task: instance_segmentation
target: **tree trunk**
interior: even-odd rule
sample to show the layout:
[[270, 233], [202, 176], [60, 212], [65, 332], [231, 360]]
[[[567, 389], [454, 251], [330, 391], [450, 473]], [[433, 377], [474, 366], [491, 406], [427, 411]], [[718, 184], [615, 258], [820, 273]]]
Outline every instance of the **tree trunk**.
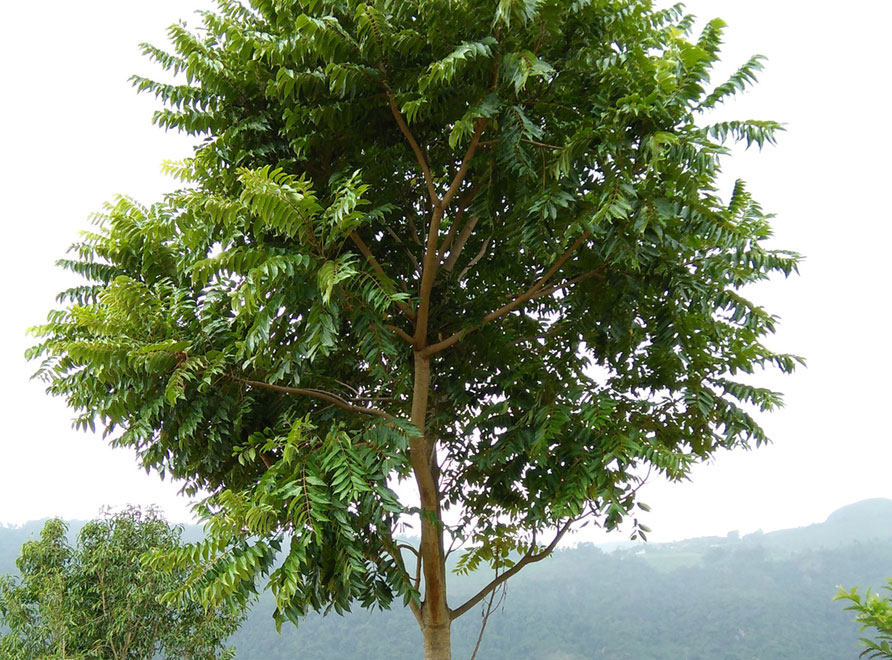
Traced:
[[421, 509], [420, 523], [421, 537], [419, 549], [424, 583], [424, 600], [422, 604], [419, 620], [424, 640], [425, 660], [451, 660], [450, 633], [451, 617], [446, 598], [446, 575], [437, 462], [434, 439], [426, 431], [427, 408], [430, 384], [430, 360], [415, 352], [414, 386], [411, 421], [423, 435], [410, 440], [410, 458], [419, 494]]
[[451, 642], [450, 638], [451, 632], [450, 628], [451, 624], [447, 617], [446, 622], [441, 625], [425, 625], [422, 630], [424, 639], [424, 660], [451, 660]]

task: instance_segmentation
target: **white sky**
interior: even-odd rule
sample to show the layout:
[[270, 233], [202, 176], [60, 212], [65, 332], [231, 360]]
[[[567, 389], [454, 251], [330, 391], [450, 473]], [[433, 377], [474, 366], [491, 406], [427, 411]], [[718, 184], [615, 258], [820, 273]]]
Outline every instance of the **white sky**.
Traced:
[[[723, 17], [729, 24], [724, 57], [730, 69], [757, 51], [770, 57], [758, 87], [731, 107], [734, 117], [775, 119], [788, 124], [778, 147], [745, 154], [726, 163], [727, 178], [744, 177], [765, 208], [776, 213], [777, 245], [807, 254], [801, 277], [764, 286], [752, 294], [783, 320], [773, 346], [807, 356], [809, 366], [792, 377], [767, 376], [766, 383], [787, 393], [787, 408], [761, 419], [776, 443], [759, 451], [727, 453], [695, 470], [692, 482], [682, 485], [650, 484], [642, 493], [653, 512], [641, 519], [653, 528], [652, 541], [790, 527], [821, 521], [837, 507], [868, 497], [892, 497], [890, 429], [886, 420], [892, 356], [888, 342], [888, 251], [892, 238], [888, 200], [890, 165], [888, 25], [892, 24], [892, 3], [852, 0], [842, 9], [838, 3], [753, 0], [695, 0], [686, 4], [699, 18]], [[190, 142], [150, 126], [153, 99], [136, 95], [126, 80], [131, 73], [155, 74], [156, 70], [138, 55], [139, 41], [164, 44], [164, 27], [202, 4], [196, 0], [82, 0], [76, 3], [53, 0], [42, 3], [6, 3], [1, 30], [0, 59], [6, 92], [0, 106], [2, 215], [8, 236], [0, 263], [0, 281], [6, 282], [0, 358], [4, 434], [0, 435], [0, 523], [18, 523], [42, 517], [91, 518], [103, 505], [160, 504], [171, 520], [190, 521], [188, 503], [175, 494], [178, 488], [138, 469], [131, 451], [110, 449], [99, 437], [73, 432], [65, 405], [43, 394], [43, 384], [27, 380], [36, 366], [23, 360], [26, 327], [41, 323], [66, 279], [52, 264], [88, 224], [87, 215], [119, 192], [150, 203], [175, 184], [159, 175], [160, 161], [185, 156]]]

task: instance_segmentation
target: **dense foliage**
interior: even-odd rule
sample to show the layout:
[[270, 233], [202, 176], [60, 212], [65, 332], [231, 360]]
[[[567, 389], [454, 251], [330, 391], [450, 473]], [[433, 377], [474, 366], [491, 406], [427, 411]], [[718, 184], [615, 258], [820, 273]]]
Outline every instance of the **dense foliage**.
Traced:
[[180, 530], [170, 526], [155, 513], [130, 509], [83, 525], [73, 547], [66, 538], [67, 525], [58, 519], [45, 522], [39, 539], [26, 542], [17, 561], [18, 575], [0, 576], [0, 656], [5, 660], [151, 660], [163, 658], [182, 660], [215, 660], [233, 657], [234, 651], [223, 646], [245, 615], [222, 610], [208, 611], [194, 604], [172, 606], [161, 604], [158, 599], [177, 585], [183, 574], [160, 574], [141, 563], [141, 554], [151, 551], [170, 551], [180, 546]]
[[[649, 0], [376, 0], [218, 1], [218, 11], [201, 13], [202, 29], [170, 28], [171, 51], [145, 46], [146, 54], [179, 79], [174, 82], [135, 77], [136, 85], [163, 101], [156, 122], [199, 138], [193, 157], [168, 169], [187, 186], [148, 208], [124, 197], [109, 206], [62, 264], [87, 282], [60, 295], [65, 307], [51, 314], [33, 351], [52, 393], [67, 398], [83, 428], [102, 424], [115, 443], [136, 449], [144, 465], [184, 481], [187, 491], [210, 493], [200, 510], [210, 524], [207, 542], [157, 561], [171, 569], [197, 567], [178, 594], [211, 603], [247, 598], [265, 573], [277, 600], [276, 618], [297, 620], [309, 611], [389, 604], [398, 595], [410, 604], [425, 635], [427, 657], [448, 658], [450, 623], [525, 565], [546, 557], [563, 534], [588, 519], [611, 528], [634, 511], [642, 474], [652, 469], [678, 480], [718, 449], [762, 443], [764, 434], [748, 411], [778, 406], [779, 395], [738, 377], [769, 364], [789, 372], [796, 360], [763, 345], [776, 319], [739, 293], [744, 285], [796, 269], [796, 254], [766, 249], [770, 220], [739, 181], [725, 200], [715, 184], [727, 142], [770, 143], [779, 125], [771, 121], [708, 122], [707, 113], [751, 84], [761, 61], [754, 57], [722, 85], [708, 82], [719, 52], [722, 23], [716, 19], [691, 39], [694, 20], [679, 7], [657, 11]], [[499, 576], [460, 606], [446, 602], [445, 545], [463, 542], [462, 568], [490, 565]], [[394, 536], [408, 513], [419, 531], [418, 568], [406, 566]], [[394, 482], [413, 478], [418, 498], [398, 499]], [[289, 534], [287, 560], [274, 569], [273, 556]]]

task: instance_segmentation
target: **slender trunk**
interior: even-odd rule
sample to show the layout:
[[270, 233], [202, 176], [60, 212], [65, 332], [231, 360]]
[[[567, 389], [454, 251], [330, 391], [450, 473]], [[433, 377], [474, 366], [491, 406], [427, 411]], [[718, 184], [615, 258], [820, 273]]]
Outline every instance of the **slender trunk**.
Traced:
[[445, 624], [438, 626], [427, 626], [423, 628], [424, 644], [424, 660], [451, 660], [451, 641], [450, 639], [451, 631], [450, 627], [451, 623], [447, 620]]
[[421, 606], [421, 627], [424, 640], [425, 660], [451, 660], [450, 633], [451, 618], [446, 598], [446, 576], [437, 463], [435, 452], [435, 440], [426, 431], [426, 422], [430, 385], [430, 360], [416, 353], [411, 421], [423, 435], [412, 439], [410, 446], [410, 458], [419, 494], [421, 509], [421, 540], [419, 550], [421, 556], [424, 585], [424, 600]]

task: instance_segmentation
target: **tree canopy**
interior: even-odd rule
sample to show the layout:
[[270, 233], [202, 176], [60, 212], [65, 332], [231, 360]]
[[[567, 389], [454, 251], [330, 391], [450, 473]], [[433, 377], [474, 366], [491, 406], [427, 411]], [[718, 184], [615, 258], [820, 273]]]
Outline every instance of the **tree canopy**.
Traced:
[[[777, 407], [779, 394], [754, 385], [749, 373], [769, 364], [790, 372], [797, 359], [764, 345], [777, 319], [741, 294], [747, 285], [796, 268], [797, 254], [767, 248], [770, 220], [740, 181], [725, 199], [716, 187], [722, 158], [736, 140], [760, 146], [773, 142], [778, 123], [760, 120], [709, 122], [709, 112], [753, 83], [762, 59], [754, 56], [721, 85], [709, 81], [718, 60], [723, 23], [713, 19], [693, 38], [694, 19], [679, 6], [657, 10], [649, 0], [378, 0], [218, 1], [217, 11], [200, 13], [201, 29], [172, 25], [170, 51], [145, 44], [144, 52], [174, 79], [133, 78], [136, 87], [161, 99], [155, 122], [198, 138], [193, 157], [166, 166], [185, 186], [149, 207], [124, 197], [109, 205], [61, 264], [87, 281], [59, 295], [64, 307], [51, 314], [30, 357], [43, 360], [39, 374], [78, 411], [77, 426], [103, 425], [113, 443], [134, 448], [145, 466], [183, 481], [187, 493], [209, 492], [200, 508], [211, 533], [205, 544], [177, 553], [168, 565], [200, 566], [180, 591], [214, 603], [247, 596], [264, 573], [278, 601], [277, 618], [297, 620], [308, 611], [408, 602], [424, 633], [427, 658], [448, 657], [448, 625], [523, 566], [546, 556], [568, 530], [589, 520], [611, 529], [635, 513], [637, 487], [650, 470], [678, 480], [720, 448], [756, 446], [766, 440], [751, 412]], [[492, 567], [498, 576], [463, 605], [446, 602], [446, 543], [463, 546], [460, 568]], [[418, 547], [401, 548], [396, 535], [409, 520], [421, 537]], [[416, 498], [397, 494], [402, 480], [415, 484]], [[274, 568], [273, 557], [287, 536], [285, 563]]]
[[17, 564], [20, 576], [0, 576], [0, 621], [7, 629], [0, 637], [0, 655], [7, 660], [150, 660], [161, 657], [182, 660], [223, 660], [233, 657], [233, 651], [223, 645], [244, 617], [244, 611], [208, 610], [190, 602], [177, 607], [160, 603], [159, 598], [176, 587], [183, 574], [162, 574], [141, 563], [141, 555], [147, 552], [171, 551], [180, 545], [180, 529], [168, 525], [156, 512], [131, 509], [87, 523], [81, 530], [74, 548], [67, 542], [67, 524], [56, 518], [45, 523], [39, 539], [24, 543]]

